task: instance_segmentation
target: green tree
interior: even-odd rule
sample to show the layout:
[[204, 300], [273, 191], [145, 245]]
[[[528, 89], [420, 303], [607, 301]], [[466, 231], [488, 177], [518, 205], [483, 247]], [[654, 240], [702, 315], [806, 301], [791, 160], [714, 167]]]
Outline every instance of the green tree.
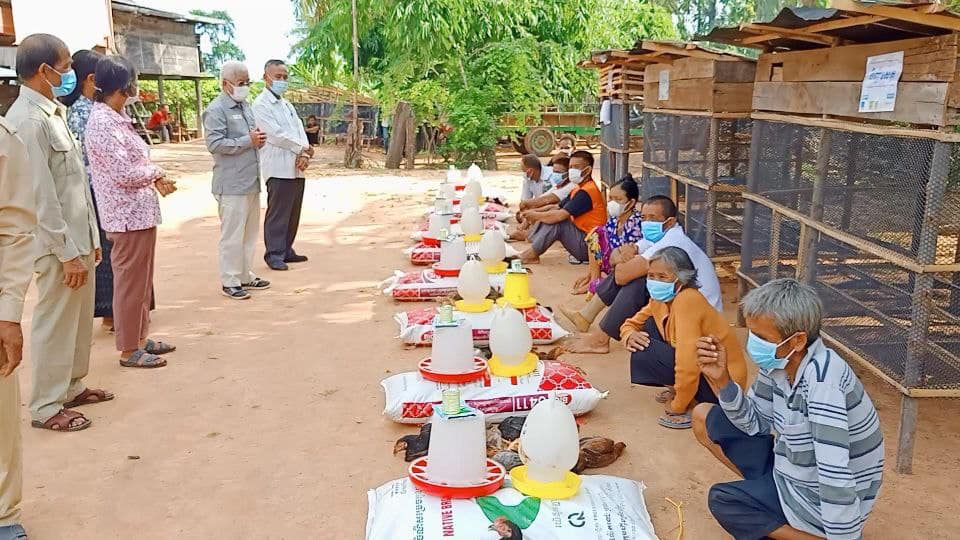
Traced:
[[193, 9], [190, 13], [197, 16], [207, 17], [222, 20], [223, 25], [198, 23], [198, 30], [206, 39], [209, 43], [209, 51], [202, 51], [202, 57], [203, 68], [212, 73], [219, 74], [220, 67], [226, 60], [245, 60], [245, 55], [234, 42], [236, 30], [235, 24], [228, 12], [221, 10], [207, 11]]

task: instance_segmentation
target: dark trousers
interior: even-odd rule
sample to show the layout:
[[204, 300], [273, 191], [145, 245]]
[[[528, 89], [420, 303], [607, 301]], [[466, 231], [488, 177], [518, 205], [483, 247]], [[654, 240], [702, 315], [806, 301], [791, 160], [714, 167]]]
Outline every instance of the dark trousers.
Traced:
[[[661, 335], [652, 317], [645, 322], [644, 331], [650, 335], [650, 344], [644, 350], [631, 353], [630, 367], [631, 373], [631, 383], [640, 385], [660, 387], [665, 386], [673, 386], [675, 382], [675, 350]], [[698, 389], [694, 399], [699, 402], [718, 403], [717, 397], [702, 374], [699, 379]]]
[[572, 220], [568, 219], [555, 224], [537, 223], [533, 228], [528, 236], [532, 249], [539, 256], [546, 252], [558, 240], [569, 253], [580, 261], [588, 261], [588, 251], [585, 239], [585, 233], [576, 226]]
[[638, 278], [623, 286], [616, 284], [613, 274], [610, 274], [601, 281], [596, 290], [598, 296], [609, 308], [599, 324], [600, 328], [614, 340], [620, 340], [620, 328], [627, 319], [637, 314], [649, 301], [649, 293], [646, 287], [646, 278]]
[[264, 221], [264, 239], [266, 251], [264, 257], [267, 263], [277, 263], [282, 262], [295, 254], [293, 246], [299, 226], [301, 210], [305, 186], [304, 178], [292, 179], [269, 178], [267, 182], [268, 204]]
[[774, 462], [773, 437], [769, 435], [749, 436], [730, 422], [723, 410], [719, 406], [712, 409], [706, 419], [707, 436], [721, 447], [725, 454], [744, 476], [744, 480], [715, 484], [708, 492], [708, 507], [719, 524], [737, 540], [755, 540], [765, 538], [770, 533], [788, 523], [782, 510], [773, 471]]

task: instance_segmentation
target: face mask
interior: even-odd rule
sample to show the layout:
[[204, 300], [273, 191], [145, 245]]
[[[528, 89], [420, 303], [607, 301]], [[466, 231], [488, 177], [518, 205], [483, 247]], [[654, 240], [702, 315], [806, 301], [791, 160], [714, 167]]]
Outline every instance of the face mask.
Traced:
[[676, 281], [670, 282], [659, 281], [648, 278], [646, 282], [647, 289], [652, 299], [665, 303], [671, 301], [677, 294], [675, 287]]
[[572, 182], [576, 183], [580, 183], [582, 179], [582, 169], [571, 168], [568, 172], [569, 177]]
[[655, 243], [661, 240], [665, 235], [663, 227], [663, 223], [652, 221], [641, 221], [641, 227], [643, 238]]
[[77, 79], [75, 70], [71, 69], [64, 73], [60, 73], [61, 81], [59, 86], [55, 86], [51, 84], [52, 90], [55, 97], [62, 97], [68, 95], [73, 92], [77, 84]]
[[271, 88], [273, 92], [281, 97], [288, 88], [288, 81], [282, 80], [275, 80], [271, 82]]
[[607, 208], [608, 216], [611, 217], [618, 217], [622, 211], [622, 207], [620, 203], [614, 200], [608, 202]]
[[557, 172], [553, 172], [550, 176], [550, 180], [551, 184], [555, 186], [559, 186], [563, 181], [563, 177], [562, 173]]
[[749, 332], [747, 343], [747, 351], [753, 361], [757, 364], [759, 368], [768, 371], [776, 369], [782, 369], [787, 365], [790, 356], [794, 353], [796, 349], [791, 350], [784, 358], [776, 358], [776, 350], [790, 339], [797, 334], [792, 335], [781, 342], [776, 344], [764, 340], [753, 333]]
[[249, 94], [250, 86], [235, 86], [231, 94], [231, 98], [238, 102], [242, 102], [246, 100]]

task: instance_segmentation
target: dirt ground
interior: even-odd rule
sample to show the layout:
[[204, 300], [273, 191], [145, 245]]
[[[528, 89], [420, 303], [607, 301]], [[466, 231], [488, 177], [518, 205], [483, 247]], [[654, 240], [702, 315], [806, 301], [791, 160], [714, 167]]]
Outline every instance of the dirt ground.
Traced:
[[[424, 192], [442, 176], [441, 170], [385, 171], [376, 163], [362, 173], [337, 169], [343, 149], [327, 148], [309, 176], [297, 249], [312, 260], [285, 273], [270, 272], [258, 257], [257, 269], [274, 286], [244, 304], [229, 301], [219, 291], [216, 251], [219, 224], [210, 188], [210, 158], [200, 144], [158, 147], [153, 156], [179, 180], [180, 191], [164, 200], [156, 274], [157, 306], [152, 335], [178, 345], [167, 368], [148, 372], [119, 368], [112, 337], [97, 328], [88, 384], [116, 392], [117, 400], [83, 409], [95, 422], [88, 431], [64, 435], [28, 428], [24, 411], [25, 489], [23, 506], [24, 524], [34, 539], [305, 538], [362, 538], [367, 510], [366, 491], [405, 474], [405, 462], [390, 454], [395, 439], [414, 430], [383, 419], [380, 380], [392, 373], [411, 370], [424, 352], [401, 348], [391, 316], [400, 308], [378, 293], [376, 285], [395, 270], [412, 268], [402, 253], [412, 226], [428, 205]], [[689, 431], [670, 431], [655, 424], [662, 407], [654, 402], [655, 389], [630, 386], [625, 352], [617, 344], [607, 356], [564, 356], [587, 371], [593, 384], [611, 393], [587, 419], [582, 431], [627, 442], [624, 457], [601, 473], [640, 479], [647, 485], [646, 501], [660, 538], [677, 538], [677, 513], [664, 497], [683, 502], [685, 539], [725, 538], [706, 508], [706, 490], [715, 482], [732, 480], [732, 476], [697, 445]], [[957, 488], [960, 483], [960, 404], [954, 400], [923, 401], [913, 476], [893, 473], [900, 396], [886, 384], [860, 371], [881, 415], [887, 440], [888, 467], [884, 488], [867, 528], [867, 538], [912, 539], [956, 538], [960, 533]], [[551, 250], [534, 274], [532, 290], [548, 306], [576, 300], [567, 293], [577, 272], [560, 252]], [[487, 174], [487, 183], [518, 193], [518, 176], [512, 170]], [[19, 374], [25, 398], [29, 395], [30, 357]], [[27, 333], [35, 293], [31, 290], [24, 329]]]

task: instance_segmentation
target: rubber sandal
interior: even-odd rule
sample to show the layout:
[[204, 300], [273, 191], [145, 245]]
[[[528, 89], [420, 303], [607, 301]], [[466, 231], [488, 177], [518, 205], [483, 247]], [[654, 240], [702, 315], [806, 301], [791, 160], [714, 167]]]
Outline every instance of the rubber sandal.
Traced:
[[[92, 421], [86, 418], [83, 414], [65, 409], [43, 422], [35, 420], [31, 422], [31, 426], [35, 428], [61, 432], [72, 432], [84, 430], [92, 424]], [[84, 422], [75, 426], [70, 425], [74, 420], [79, 418], [83, 418]]]
[[100, 389], [96, 389], [92, 390], [87, 388], [72, 400], [64, 404], [64, 409], [72, 409], [81, 406], [95, 404], [113, 400], [115, 395]]
[[120, 360], [120, 365], [124, 367], [139, 368], [149, 369], [163, 367], [167, 365], [167, 361], [156, 355], [149, 353], [143, 349], [138, 349], [129, 358]]
[[658, 419], [658, 424], [664, 427], [675, 429], [690, 429], [692, 426], [692, 416], [688, 413], [679, 414], [675, 413], [666, 413]]
[[176, 350], [176, 347], [165, 343], [161, 341], [156, 342], [150, 339], [147, 339], [143, 350], [152, 355], [162, 355], [167, 354]]

